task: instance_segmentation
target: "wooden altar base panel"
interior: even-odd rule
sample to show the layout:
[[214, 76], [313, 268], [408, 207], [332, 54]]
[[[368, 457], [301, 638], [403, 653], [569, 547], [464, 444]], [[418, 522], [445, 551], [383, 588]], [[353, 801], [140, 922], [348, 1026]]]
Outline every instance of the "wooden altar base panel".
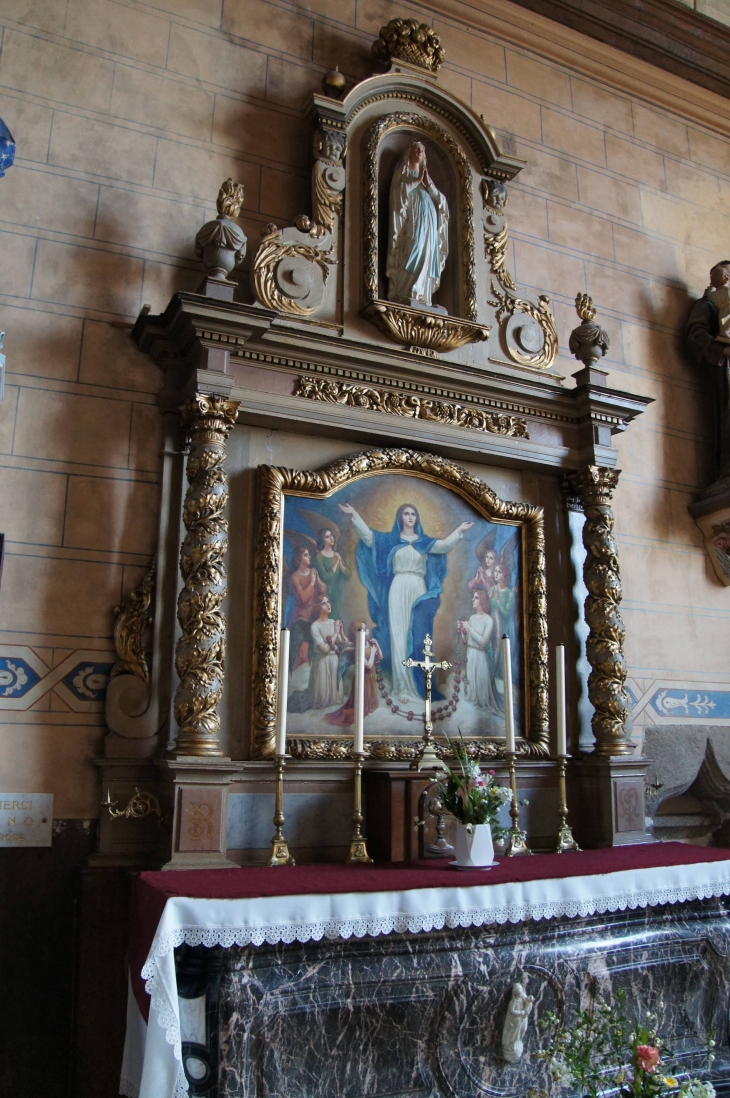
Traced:
[[[376, 862], [408, 862], [436, 858], [454, 858], [454, 850], [442, 851], [434, 849], [437, 839], [436, 818], [428, 813], [423, 803], [436, 796], [433, 774], [399, 769], [364, 769], [363, 784], [368, 851]], [[554, 761], [526, 763], [522, 777], [530, 789], [554, 790], [557, 799], [557, 773]], [[542, 812], [532, 829], [528, 831], [528, 841], [532, 849], [545, 852], [554, 849], [558, 824], [556, 813], [554, 821]], [[507, 765], [499, 760], [492, 765], [501, 784], [508, 785]], [[456, 821], [447, 814], [445, 838], [453, 848]], [[425, 817], [424, 826], [416, 826], [415, 821]]]

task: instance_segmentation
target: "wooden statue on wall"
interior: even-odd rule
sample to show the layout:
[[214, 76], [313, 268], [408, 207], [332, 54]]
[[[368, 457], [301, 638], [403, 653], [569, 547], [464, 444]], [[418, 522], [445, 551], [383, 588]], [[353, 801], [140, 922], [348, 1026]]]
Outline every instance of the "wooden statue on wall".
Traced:
[[695, 364], [711, 380], [714, 424], [713, 438], [714, 480], [700, 494], [698, 501], [690, 505], [689, 510], [703, 535], [705, 546], [717, 578], [726, 586], [730, 586], [730, 260], [722, 260], [710, 270], [710, 283], [702, 297], [694, 303], [686, 328], [686, 341], [688, 352]]

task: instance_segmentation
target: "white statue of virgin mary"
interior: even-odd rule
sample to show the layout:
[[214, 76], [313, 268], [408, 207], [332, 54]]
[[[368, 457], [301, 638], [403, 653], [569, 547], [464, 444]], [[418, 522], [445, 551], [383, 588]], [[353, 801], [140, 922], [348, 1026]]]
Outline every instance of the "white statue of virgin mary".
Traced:
[[394, 302], [411, 306], [432, 307], [432, 296], [438, 289], [448, 253], [448, 234], [449, 212], [446, 198], [434, 185], [427, 171], [425, 146], [419, 141], [414, 141], [409, 147], [397, 165], [390, 187], [389, 226], [389, 240], [386, 269], [389, 284], [388, 299]]

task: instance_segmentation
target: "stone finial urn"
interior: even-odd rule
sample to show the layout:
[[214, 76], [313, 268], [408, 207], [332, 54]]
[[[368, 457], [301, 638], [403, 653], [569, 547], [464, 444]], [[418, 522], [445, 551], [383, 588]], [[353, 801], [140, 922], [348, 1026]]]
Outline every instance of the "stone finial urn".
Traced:
[[592, 298], [588, 295], [579, 293], [576, 297], [575, 308], [582, 323], [571, 332], [569, 339], [569, 348], [572, 354], [590, 371], [609, 349], [610, 343], [608, 335], [599, 325], [595, 323], [596, 311]]
[[244, 196], [244, 186], [234, 182], [230, 177], [221, 186], [217, 200], [218, 218], [205, 224], [197, 233], [195, 243], [196, 258], [201, 259], [207, 270], [207, 280], [226, 281], [231, 271], [240, 265], [246, 253], [247, 239], [243, 231], [232, 219], [239, 215]]

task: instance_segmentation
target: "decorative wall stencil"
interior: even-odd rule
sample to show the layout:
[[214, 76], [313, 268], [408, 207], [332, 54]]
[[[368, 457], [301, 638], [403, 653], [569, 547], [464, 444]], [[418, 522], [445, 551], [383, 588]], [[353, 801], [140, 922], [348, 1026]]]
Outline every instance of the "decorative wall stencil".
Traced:
[[0, 698], [17, 697], [22, 697], [39, 681], [39, 677], [27, 663], [21, 658], [14, 659], [2, 658], [0, 662]]
[[6, 170], [13, 165], [16, 148], [15, 142], [9, 129], [4, 121], [0, 118], [0, 177], [4, 176]]
[[672, 724], [692, 722], [702, 724], [726, 724], [730, 719], [730, 684], [722, 688], [715, 684], [691, 683], [654, 680], [639, 685], [635, 680], [630, 680], [632, 685], [627, 689], [632, 705], [631, 715], [634, 724]]
[[51, 667], [30, 647], [22, 646], [0, 645], [0, 709], [26, 711], [52, 690], [73, 712], [94, 712], [102, 710], [114, 661], [114, 654], [105, 651], [77, 650], [71, 653], [55, 667]]
[[80, 700], [104, 701], [106, 695], [106, 691], [112, 671], [112, 664], [89, 663], [84, 662], [73, 668], [63, 679], [64, 685]]

